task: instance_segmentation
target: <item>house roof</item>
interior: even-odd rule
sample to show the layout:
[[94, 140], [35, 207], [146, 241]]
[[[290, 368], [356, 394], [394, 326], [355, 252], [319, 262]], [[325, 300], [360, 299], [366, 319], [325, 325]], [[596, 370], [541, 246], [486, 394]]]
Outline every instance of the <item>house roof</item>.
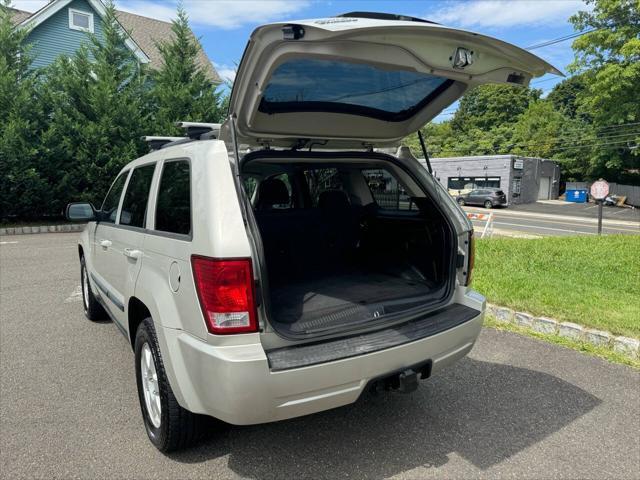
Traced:
[[[171, 23], [142, 16], [122, 11], [116, 11], [117, 20], [128, 34], [127, 44], [143, 63], [147, 63], [152, 69], [159, 69], [162, 65], [162, 57], [155, 43], [159, 41], [170, 41], [174, 35], [171, 29]], [[16, 25], [34, 26], [45, 20], [54, 12], [68, 3], [64, 1], [59, 2], [57, 10], [50, 9], [55, 0], [34, 13], [16, 9], [8, 8], [12, 13], [12, 21]], [[221, 79], [198, 41], [200, 47], [197, 60], [207, 76], [213, 83], [221, 83]], [[95, 8], [100, 14], [103, 8]], [[101, 1], [97, 6], [102, 7]]]
[[12, 14], [12, 20], [15, 26], [16, 25], [21, 23], [32, 15], [32, 13], [25, 11], [13, 8], [8, 8], [8, 9]]
[[[152, 68], [160, 68], [162, 64], [162, 57], [159, 50], [156, 45], [157, 40], [170, 41], [174, 36], [171, 23], [158, 20], [122, 11], [117, 11], [117, 17], [122, 26], [129, 32], [136, 42], [147, 55], [150, 61], [149, 64]], [[194, 38], [200, 47], [198, 54], [197, 61], [202, 68], [209, 79], [215, 83], [221, 83], [221, 79], [210, 60], [204, 51], [198, 40]]]

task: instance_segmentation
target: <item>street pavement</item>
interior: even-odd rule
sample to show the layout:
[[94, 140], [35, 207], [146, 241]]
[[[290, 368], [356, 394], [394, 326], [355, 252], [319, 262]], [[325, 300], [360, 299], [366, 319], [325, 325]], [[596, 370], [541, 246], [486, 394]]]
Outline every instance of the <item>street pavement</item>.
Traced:
[[84, 318], [78, 288], [77, 234], [44, 234], [0, 237], [0, 477], [5, 478], [271, 478], [275, 479], [324, 478], [523, 478], [638, 479], [640, 475], [640, 371], [515, 334], [485, 329], [471, 354], [454, 367], [425, 382], [412, 395], [388, 394], [365, 397], [354, 405], [288, 421], [249, 427], [220, 426], [199, 446], [171, 456], [161, 455], [147, 440], [140, 414], [135, 385], [132, 350], [113, 323], [92, 323]]
[[[494, 235], [520, 236], [527, 237], [589, 235], [597, 235], [597, 206], [590, 204], [573, 204], [568, 202], [554, 201], [547, 201], [530, 204], [510, 206], [506, 208], [485, 209], [480, 207], [465, 206], [464, 210], [468, 213], [482, 214], [486, 216], [493, 214], [493, 227]], [[633, 210], [615, 207], [604, 207], [602, 234], [640, 234], [640, 209]], [[474, 219], [472, 221], [476, 230], [481, 234], [486, 225], [486, 220]]]

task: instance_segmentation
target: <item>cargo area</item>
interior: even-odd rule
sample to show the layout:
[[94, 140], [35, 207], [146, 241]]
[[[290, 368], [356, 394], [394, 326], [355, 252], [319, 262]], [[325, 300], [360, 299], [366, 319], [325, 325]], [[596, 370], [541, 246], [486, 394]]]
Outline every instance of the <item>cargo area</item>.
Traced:
[[[414, 199], [390, 172], [383, 168], [344, 164], [328, 166], [303, 164], [271, 164], [262, 166], [261, 178], [253, 177], [254, 189], [250, 191], [255, 217], [262, 241], [266, 265], [266, 280], [263, 294], [269, 316], [269, 322], [275, 330], [287, 336], [304, 337], [328, 334], [392, 320], [408, 312], [416, 312], [440, 302], [447, 297], [452, 277], [453, 235], [439, 210], [426, 198]], [[260, 163], [252, 164], [253, 173], [261, 170]]]

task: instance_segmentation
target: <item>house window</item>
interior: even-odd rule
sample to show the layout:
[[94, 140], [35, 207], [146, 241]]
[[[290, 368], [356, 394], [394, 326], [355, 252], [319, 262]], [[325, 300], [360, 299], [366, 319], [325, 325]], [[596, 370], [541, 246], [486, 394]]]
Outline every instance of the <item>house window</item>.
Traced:
[[94, 23], [93, 14], [86, 12], [73, 9], [69, 9], [69, 28], [75, 30], [93, 33], [94, 31]]

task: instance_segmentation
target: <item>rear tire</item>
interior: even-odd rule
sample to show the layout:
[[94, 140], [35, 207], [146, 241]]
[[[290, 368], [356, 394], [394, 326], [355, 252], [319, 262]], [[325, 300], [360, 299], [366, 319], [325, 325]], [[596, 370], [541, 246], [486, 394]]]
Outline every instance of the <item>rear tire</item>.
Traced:
[[[201, 437], [202, 426], [207, 423], [207, 417], [193, 414], [179, 405], [174, 395], [166, 375], [152, 318], [148, 317], [138, 327], [134, 348], [135, 352], [136, 376], [139, 399], [145, 427], [150, 440], [160, 451], [166, 453], [184, 448], [193, 444]], [[152, 364], [143, 373], [145, 355], [148, 360], [150, 355]], [[150, 376], [146, 378], [142, 378], [145, 373]], [[145, 400], [145, 389], [147, 396]]]
[[494, 208], [493, 207], [493, 203], [489, 200], [488, 200], [484, 202], [484, 207], [488, 209]]
[[460, 206], [464, 206], [465, 204], [465, 200], [461, 197], [460, 196], [457, 200], [457, 202]]
[[93, 293], [89, 280], [84, 257], [81, 257], [80, 261], [81, 265], [81, 283], [83, 306], [85, 316], [90, 320], [96, 322], [109, 320], [109, 318], [106, 312]]

